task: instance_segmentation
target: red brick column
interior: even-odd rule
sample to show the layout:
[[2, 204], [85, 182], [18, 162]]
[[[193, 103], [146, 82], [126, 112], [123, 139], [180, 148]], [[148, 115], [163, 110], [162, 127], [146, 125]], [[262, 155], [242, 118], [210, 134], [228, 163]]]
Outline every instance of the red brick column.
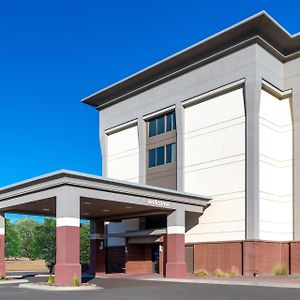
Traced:
[[104, 221], [100, 220], [91, 220], [90, 223], [90, 261], [89, 272], [94, 275], [98, 275], [107, 273], [106, 272], [106, 251], [104, 243]]
[[0, 215], [0, 276], [4, 276], [6, 275], [5, 262], [5, 219], [3, 215], [1, 213]]
[[81, 276], [80, 253], [80, 227], [74, 226], [59, 226], [56, 230], [56, 255], [55, 278], [55, 282], [60, 285], [72, 285], [73, 276], [77, 276], [81, 282]]
[[56, 254], [55, 277], [55, 283], [59, 285], [72, 285], [74, 276], [77, 276], [81, 283], [80, 245], [80, 198], [74, 194], [73, 189], [63, 189], [61, 194], [56, 200]]
[[167, 219], [168, 224], [167, 229], [167, 253], [166, 276], [168, 278], [182, 278], [186, 277], [185, 247], [185, 212], [176, 210], [169, 215]]

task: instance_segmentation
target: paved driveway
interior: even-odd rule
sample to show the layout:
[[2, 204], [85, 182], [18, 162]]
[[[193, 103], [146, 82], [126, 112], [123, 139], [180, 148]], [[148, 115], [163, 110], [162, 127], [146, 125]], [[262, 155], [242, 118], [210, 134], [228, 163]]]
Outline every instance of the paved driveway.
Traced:
[[205, 300], [218, 300], [222, 299], [227, 300], [232, 300], [236, 299], [243, 300], [258, 299], [287, 300], [300, 298], [300, 289], [278, 288], [255, 287], [237, 286], [211, 285], [188, 283], [178, 283], [162, 282], [146, 281], [127, 279], [95, 279], [101, 281], [101, 285], [106, 289], [100, 291], [70, 292], [48, 292], [24, 289], [19, 288], [16, 286], [0, 286], [0, 300], [7, 300], [75, 300], [79, 299], [98, 300], [182, 300], [190, 299]]

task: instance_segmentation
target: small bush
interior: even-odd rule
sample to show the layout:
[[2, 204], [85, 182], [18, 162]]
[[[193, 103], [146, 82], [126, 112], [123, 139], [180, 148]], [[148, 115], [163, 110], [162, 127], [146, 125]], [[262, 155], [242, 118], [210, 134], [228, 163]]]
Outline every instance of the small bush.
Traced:
[[195, 276], [207, 276], [208, 274], [208, 273], [205, 269], [201, 269], [194, 273]]
[[217, 277], [222, 277], [226, 274], [219, 268], [217, 268], [217, 270], [216, 268], [212, 274], [212, 276]]
[[225, 273], [225, 277], [230, 277], [230, 278], [238, 276], [239, 274], [237, 267], [233, 266], [232, 267], [230, 271]]
[[49, 285], [53, 285], [55, 281], [54, 280], [54, 276], [53, 275], [49, 275], [48, 277], [47, 284]]
[[281, 264], [279, 264], [275, 266], [274, 270], [274, 274], [277, 276], [287, 276], [289, 273], [289, 271], [287, 267]]
[[80, 284], [79, 277], [76, 275], [74, 275], [72, 279], [73, 286], [78, 287]]
[[0, 281], [4, 280], [5, 278], [5, 276], [4, 275], [0, 275]]

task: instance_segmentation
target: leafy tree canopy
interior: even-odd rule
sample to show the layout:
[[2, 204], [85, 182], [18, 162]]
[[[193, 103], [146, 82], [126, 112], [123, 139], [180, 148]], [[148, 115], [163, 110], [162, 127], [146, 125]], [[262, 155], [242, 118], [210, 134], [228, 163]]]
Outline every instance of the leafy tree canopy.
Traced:
[[6, 257], [19, 257], [20, 255], [20, 239], [19, 234], [16, 229], [14, 225], [14, 223], [13, 225], [7, 217], [5, 220], [5, 253]]

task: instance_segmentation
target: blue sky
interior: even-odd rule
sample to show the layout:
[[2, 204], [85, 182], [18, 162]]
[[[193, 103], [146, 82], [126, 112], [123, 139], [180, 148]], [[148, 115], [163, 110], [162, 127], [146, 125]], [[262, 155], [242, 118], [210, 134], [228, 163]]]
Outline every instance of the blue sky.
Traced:
[[101, 156], [98, 138], [98, 115], [96, 111], [80, 102], [82, 98], [143, 68], [164, 58], [262, 10], [266, 10], [270, 14], [291, 33], [300, 32], [299, 1], [287, 1], [283, 7], [280, 1], [247, 0], [233, 1], [155, 1], [87, 1], [31, 1], [1, 1], [0, 8], [0, 149], [0, 187], [35, 176], [60, 169], [68, 169], [101, 175]]

